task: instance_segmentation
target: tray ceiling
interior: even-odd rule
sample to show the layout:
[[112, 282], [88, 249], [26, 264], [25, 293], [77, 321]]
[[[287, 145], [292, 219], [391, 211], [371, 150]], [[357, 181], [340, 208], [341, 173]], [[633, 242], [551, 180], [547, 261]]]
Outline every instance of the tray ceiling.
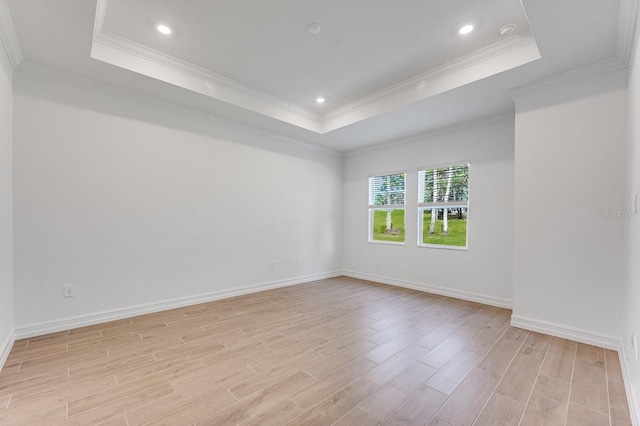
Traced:
[[[461, 0], [406, 0], [400, 3], [392, 0], [315, 1], [305, 0], [284, 0], [277, 2], [192, 0], [188, 2], [169, 0], [144, 1], [116, 0], [98, 0], [91, 53], [94, 58], [320, 134], [328, 132], [497, 74], [541, 58], [520, 0], [487, 0], [480, 2]], [[457, 31], [465, 24], [473, 24], [474, 32], [461, 36]], [[515, 31], [506, 37], [498, 31], [508, 24], [515, 24]], [[155, 27], [163, 23], [172, 29], [172, 35], [162, 35]], [[321, 30], [313, 34], [308, 28], [316, 23]], [[327, 100], [321, 104], [315, 102], [319, 96]]]
[[[69, 84], [125, 100], [226, 124], [304, 145], [345, 152], [419, 136], [435, 130], [515, 111], [511, 94], [529, 93], [627, 66], [638, 0], [420, 0], [368, 0], [310, 2], [306, 0], [269, 2], [205, 0], [0, 0], [0, 34], [16, 69], [14, 84], [16, 91], [30, 93], [42, 78], [63, 87]], [[171, 37], [161, 36], [154, 28], [161, 20], [174, 29]], [[498, 35], [498, 27], [513, 22], [517, 29], [509, 38]], [[475, 24], [475, 31], [463, 38], [456, 32], [466, 21]], [[306, 29], [311, 22], [321, 25], [321, 31], [314, 34]], [[324, 105], [314, 103], [318, 95], [326, 98]]]

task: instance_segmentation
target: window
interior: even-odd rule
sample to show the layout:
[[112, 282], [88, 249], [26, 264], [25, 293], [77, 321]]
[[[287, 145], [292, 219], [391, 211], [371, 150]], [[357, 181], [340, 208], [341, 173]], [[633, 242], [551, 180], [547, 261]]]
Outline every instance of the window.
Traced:
[[469, 164], [464, 164], [439, 168], [420, 170], [418, 174], [418, 226], [419, 232], [418, 245], [430, 247], [467, 248], [467, 227], [469, 208], [468, 200], [469, 188]]
[[397, 173], [380, 176], [374, 176], [369, 178], [369, 242], [405, 243], [405, 173]]

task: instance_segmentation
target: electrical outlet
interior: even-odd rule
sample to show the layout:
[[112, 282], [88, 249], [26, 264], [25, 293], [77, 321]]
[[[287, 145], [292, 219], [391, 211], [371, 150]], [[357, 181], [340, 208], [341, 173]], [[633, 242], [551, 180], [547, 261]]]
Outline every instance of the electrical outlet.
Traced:
[[271, 269], [273, 270], [277, 270], [277, 263], [276, 261], [272, 261], [271, 264]]
[[381, 265], [381, 260], [378, 258], [376, 258], [375, 261], [375, 265]]
[[75, 285], [65, 285], [64, 288], [64, 296], [65, 298], [74, 297], [76, 293]]

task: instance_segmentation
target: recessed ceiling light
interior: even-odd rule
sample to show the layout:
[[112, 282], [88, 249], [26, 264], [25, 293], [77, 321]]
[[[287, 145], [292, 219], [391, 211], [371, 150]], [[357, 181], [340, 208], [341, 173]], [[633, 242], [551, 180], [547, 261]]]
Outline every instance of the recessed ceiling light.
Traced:
[[316, 102], [320, 104], [324, 103], [325, 102], [325, 98], [323, 97], [318, 97], [317, 99], [316, 97]]
[[319, 24], [315, 23], [312, 23], [308, 24], [307, 28], [310, 33], [315, 34], [319, 33], [321, 31], [321, 27]]
[[469, 24], [462, 26], [458, 31], [460, 35], [466, 35], [470, 33], [474, 30], [474, 26], [470, 24]]
[[171, 28], [164, 24], [158, 24], [157, 26], [156, 24], [156, 29], [162, 34], [166, 35], [170, 35], [172, 32]]

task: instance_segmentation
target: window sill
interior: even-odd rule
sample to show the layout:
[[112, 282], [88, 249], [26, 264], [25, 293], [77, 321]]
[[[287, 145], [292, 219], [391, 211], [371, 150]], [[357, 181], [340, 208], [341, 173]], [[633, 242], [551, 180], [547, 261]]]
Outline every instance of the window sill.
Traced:
[[384, 241], [378, 241], [374, 240], [372, 241], [368, 241], [368, 243], [373, 244], [391, 245], [398, 246], [404, 246], [407, 244], [404, 242]]
[[468, 246], [460, 247], [462, 246], [450, 246], [446, 245], [428, 244], [418, 244], [418, 247], [423, 248], [437, 249], [441, 249], [459, 251], [469, 251]]

